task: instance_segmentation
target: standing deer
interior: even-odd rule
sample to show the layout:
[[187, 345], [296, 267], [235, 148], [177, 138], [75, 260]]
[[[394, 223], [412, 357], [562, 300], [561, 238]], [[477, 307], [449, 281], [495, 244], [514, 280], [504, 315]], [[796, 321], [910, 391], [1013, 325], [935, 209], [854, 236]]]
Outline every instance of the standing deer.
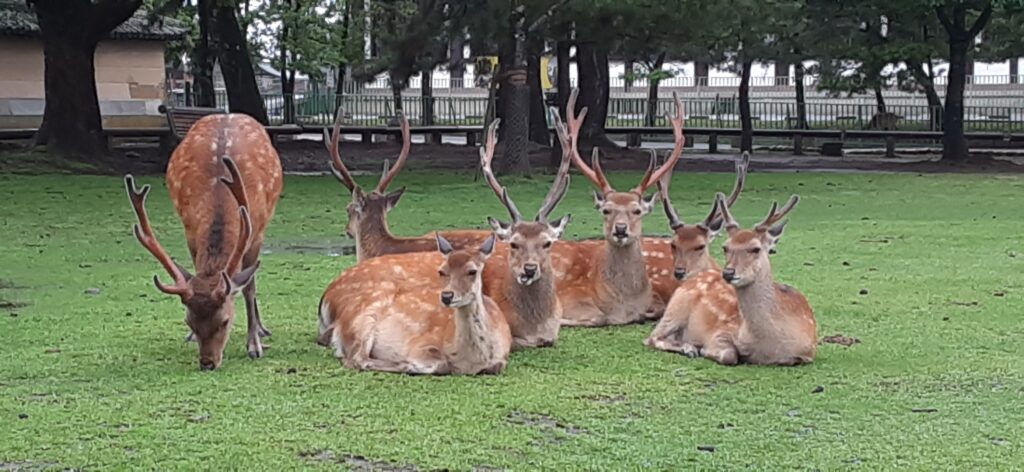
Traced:
[[[481, 150], [481, 165], [488, 183], [511, 216], [511, 222], [502, 222], [489, 217], [490, 223], [503, 243], [497, 245], [494, 255], [483, 270], [483, 293], [495, 301], [508, 321], [517, 348], [552, 346], [557, 340], [562, 309], [555, 291], [556, 271], [552, 267], [551, 256], [552, 246], [563, 233], [571, 217], [567, 215], [557, 220], [551, 220], [550, 215], [567, 192], [569, 181], [569, 149], [564, 151], [562, 164], [549, 192], [534, 221], [524, 220], [515, 203], [493, 175], [491, 164], [497, 143], [497, 120], [487, 130], [484, 145]], [[362, 260], [356, 267], [367, 267], [363, 274], [373, 274], [373, 283], [399, 286], [410, 283], [427, 284], [433, 280], [436, 268], [441, 263], [437, 252], [417, 254], [389, 254]], [[319, 344], [327, 345], [332, 337], [333, 326], [340, 313], [348, 311], [343, 293], [334, 295], [327, 293], [321, 301], [319, 312]]]
[[676, 115], [670, 118], [675, 136], [675, 147], [662, 166], [655, 169], [656, 157], [653, 153], [648, 168], [639, 185], [627, 192], [616, 191], [609, 183], [600, 165], [598, 151], [595, 146], [591, 166], [584, 163], [577, 150], [577, 133], [586, 115], [586, 107], [576, 116], [574, 112], [575, 93], [570, 97], [565, 126], [556, 120], [557, 128], [566, 130], [562, 148], [569, 147], [573, 161], [580, 170], [598, 188], [594, 195], [596, 206], [603, 215], [605, 241], [562, 242], [556, 245], [553, 255], [554, 264], [559, 273], [558, 294], [563, 306], [563, 325], [593, 327], [641, 322], [661, 313], [653, 291], [646, 260], [658, 260], [661, 267], [651, 278], [664, 278], [667, 295], [662, 295], [661, 308], [677, 284], [670, 278], [671, 259], [667, 241], [654, 244], [645, 258], [642, 233], [642, 218], [652, 211], [657, 194], [643, 195], [651, 186], [672, 172], [681, 155], [684, 142], [682, 101], [676, 96]]
[[741, 322], [735, 344], [741, 361], [752, 364], [795, 365], [812, 362], [816, 353], [817, 333], [815, 316], [805, 297], [793, 287], [774, 282], [769, 254], [773, 253], [787, 223], [784, 218], [799, 203], [799, 196], [794, 195], [782, 209], [774, 201], [766, 218], [751, 230], [743, 230], [733, 217], [723, 195], [719, 193], [716, 198], [716, 204], [723, 217], [728, 237], [725, 247], [727, 261], [721, 277], [736, 288], [741, 316]]
[[414, 374], [496, 374], [502, 372], [507, 364], [512, 341], [509, 327], [496, 303], [482, 293], [485, 262], [495, 249], [495, 236], [489, 237], [478, 250], [454, 250], [449, 242], [438, 234], [436, 243], [443, 260], [438, 269], [441, 290], [434, 284], [423, 281], [407, 281], [401, 284], [377, 278], [376, 274], [381, 265], [375, 262], [394, 256], [386, 256], [356, 266], [342, 274], [327, 290], [323, 303], [332, 310], [337, 310], [331, 343], [345, 366], [352, 369]]
[[161, 264], [173, 279], [173, 285], [165, 285], [154, 276], [156, 287], [164, 293], [179, 296], [186, 309], [185, 321], [198, 341], [200, 369], [211, 370], [220, 366], [235, 314], [234, 296], [241, 291], [246, 303], [248, 326], [247, 350], [251, 358], [263, 357], [263, 348], [259, 337], [271, 335], [263, 326], [257, 304], [255, 277], [265, 230], [273, 216], [283, 185], [280, 161], [263, 126], [246, 114], [208, 115], [196, 122], [171, 157], [166, 176], [170, 196], [179, 217], [183, 223], [196, 274], [192, 274], [171, 258], [156, 239], [145, 208], [149, 185], [138, 189], [131, 174], [125, 177], [125, 184], [138, 221], [134, 228], [137, 239]]
[[[723, 220], [719, 213], [717, 198], [713, 203], [711, 211], [701, 223], [685, 224], [672, 205], [669, 195], [669, 179], [665, 178], [658, 183], [664, 209], [674, 235], [671, 244], [675, 263], [674, 276], [682, 282], [671, 298], [659, 323], [644, 343], [658, 350], [682, 353], [691, 357], [702, 355], [725, 365], [735, 365], [738, 359], [735, 347], [735, 338], [740, 325], [740, 317], [735, 288], [722, 278], [720, 267], [710, 254], [709, 246], [722, 228]], [[729, 207], [735, 203], [743, 189], [750, 154], [745, 153], [736, 165], [736, 180], [732, 193], [724, 204]]]
[[[368, 193], [358, 185], [342, 160], [340, 154], [341, 123], [344, 113], [340, 107], [337, 111], [331, 134], [324, 130], [324, 141], [329, 153], [331, 170], [335, 177], [352, 193], [352, 200], [346, 208], [348, 219], [346, 230], [347, 234], [356, 241], [356, 249], [357, 261], [388, 254], [436, 251], [436, 242], [433, 236], [415, 237], [397, 237], [390, 232], [387, 221], [387, 215], [398, 203], [407, 189], [403, 187], [396, 191], [388, 193], [387, 188], [404, 166], [410, 152], [411, 144], [410, 128], [407, 118], [402, 114], [398, 114], [403, 145], [393, 168], [385, 161], [381, 177], [376, 187]], [[453, 235], [448, 238], [457, 247], [480, 244], [490, 235], [490, 231], [481, 230], [463, 235]]]

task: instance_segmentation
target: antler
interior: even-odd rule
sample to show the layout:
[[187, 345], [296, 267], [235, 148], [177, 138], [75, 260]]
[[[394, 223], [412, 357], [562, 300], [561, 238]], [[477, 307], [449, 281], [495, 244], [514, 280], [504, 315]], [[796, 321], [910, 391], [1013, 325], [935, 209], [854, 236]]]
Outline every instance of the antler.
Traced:
[[228, 170], [229, 174], [229, 178], [221, 177], [220, 181], [227, 186], [236, 200], [239, 208], [240, 223], [238, 239], [235, 247], [225, 267], [225, 271], [229, 271], [237, 267], [241, 269], [240, 265], [245, 255], [249, 248], [250, 240], [252, 233], [252, 225], [247, 197], [238, 168], [232, 159], [224, 156], [223, 161]]
[[718, 191], [715, 198], [715, 207], [724, 221], [724, 225], [727, 231], [731, 233], [739, 228], [739, 224], [732, 215], [726, 202], [726, 198], [724, 194]]
[[409, 122], [404, 113], [400, 112], [398, 115], [403, 142], [402, 148], [394, 166], [389, 170], [387, 160], [385, 163], [381, 178], [376, 188], [377, 193], [382, 193], [386, 191], [389, 184], [396, 177], [403, 167], [409, 155], [411, 146], [411, 135]]
[[683, 132], [684, 118], [683, 104], [677, 93], [673, 92], [673, 97], [676, 107], [676, 113], [675, 117], [667, 116], [671, 123], [673, 130], [675, 145], [669, 156], [663, 164], [655, 171], [652, 164], [648, 169], [639, 185], [633, 189], [634, 192], [642, 194], [653, 185], [661, 180], [664, 175], [672, 172], [682, 153], [685, 142], [685, 136]]
[[598, 148], [594, 148], [592, 154], [592, 166], [588, 166], [583, 160], [579, 153], [578, 146], [578, 135], [588, 111], [587, 107], [583, 107], [577, 116], [575, 108], [579, 90], [574, 88], [571, 93], [566, 108], [566, 123], [562, 123], [557, 113], [555, 115], [555, 127], [564, 151], [567, 146], [571, 152], [570, 156], [574, 164], [578, 167], [582, 174], [594, 183], [602, 193], [609, 193], [614, 191], [600, 166], [598, 156]]
[[188, 284], [189, 275], [178, 264], [174, 262], [155, 237], [145, 207], [145, 202], [151, 187], [145, 184], [140, 190], [136, 187], [133, 176], [129, 173], [125, 178], [126, 189], [138, 221], [133, 227], [136, 238], [160, 263], [174, 280], [173, 285], [168, 286], [161, 283], [158, 276], [154, 275], [154, 283], [159, 290], [167, 294], [178, 295], [184, 298], [190, 297], [192, 292]]
[[488, 127], [486, 131], [484, 144], [480, 149], [480, 161], [481, 169], [486, 181], [506, 208], [514, 222], [518, 222], [522, 220], [521, 214], [513, 202], [508, 195], [507, 189], [498, 182], [493, 172], [491, 165], [496, 147], [497, 143], [497, 129], [500, 123], [500, 119], [495, 119]]
[[793, 195], [782, 209], [778, 211], [778, 202], [774, 200], [768, 215], [764, 220], [755, 227], [755, 230], [763, 232], [769, 229], [784, 218], [788, 213], [792, 211], [799, 202], [801, 198], [797, 195]]
[[326, 127], [324, 130], [324, 142], [330, 154], [330, 158], [331, 170], [335, 177], [345, 185], [349, 191], [354, 191], [358, 186], [351, 174], [341, 159], [339, 152], [340, 133], [341, 123], [344, 115], [343, 110], [340, 106], [336, 111], [336, 114], [331, 134], [329, 136]]
[[[669, 220], [670, 228], [674, 230], [684, 225], [684, 221], [680, 218], [670, 200], [669, 190], [672, 173], [665, 173], [660, 180], [657, 181], [657, 185], [660, 196], [662, 200], [664, 210]], [[652, 159], [654, 159], [656, 155], [655, 151], [651, 149]]]
[[575, 143], [578, 137], [579, 125], [569, 130], [559, 117], [557, 108], [552, 106], [551, 110], [555, 119], [554, 126], [562, 147], [562, 158], [552, 186], [543, 203], [537, 215], [536, 221], [547, 221], [550, 215], [567, 193], [568, 186], [570, 181], [569, 172], [573, 156], [576, 151]]
[[[730, 208], [738, 199], [744, 187], [750, 156], [749, 152], [744, 152], [740, 160], [736, 162], [735, 166], [736, 178], [732, 192], [725, 201], [725, 205]], [[709, 228], [712, 224], [718, 217], [718, 210], [717, 205], [713, 205], [712, 210], [704, 221], [704, 225]]]

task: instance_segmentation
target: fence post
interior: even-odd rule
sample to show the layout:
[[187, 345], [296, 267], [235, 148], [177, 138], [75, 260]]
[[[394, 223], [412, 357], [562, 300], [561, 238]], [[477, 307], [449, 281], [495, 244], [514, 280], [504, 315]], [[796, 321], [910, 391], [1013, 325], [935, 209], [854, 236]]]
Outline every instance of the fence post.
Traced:
[[799, 155], [797, 156], [803, 155], [802, 134], [797, 133], [793, 135], [793, 149], [794, 155]]
[[885, 157], [895, 157], [895, 137], [891, 135], [887, 135], [885, 138]]
[[714, 133], [709, 135], [708, 141], [709, 149], [709, 153], [714, 154], [718, 153], [718, 135]]

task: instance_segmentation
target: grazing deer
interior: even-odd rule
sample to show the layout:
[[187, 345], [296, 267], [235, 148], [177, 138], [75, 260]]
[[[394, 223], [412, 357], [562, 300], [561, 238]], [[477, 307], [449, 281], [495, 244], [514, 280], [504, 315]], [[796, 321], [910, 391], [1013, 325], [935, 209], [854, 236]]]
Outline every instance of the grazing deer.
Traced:
[[155, 238], [145, 207], [149, 184], [138, 189], [131, 174], [125, 177], [125, 184], [138, 221], [134, 228], [137, 239], [161, 264], [174, 280], [173, 285], [164, 285], [154, 276], [156, 287], [164, 293], [179, 296], [186, 309], [186, 323], [198, 341], [200, 369], [213, 370], [221, 364], [224, 350], [235, 315], [234, 296], [241, 291], [245, 300], [248, 320], [248, 353], [251, 358], [263, 357], [263, 348], [259, 337], [271, 335], [263, 326], [257, 304], [255, 279], [264, 232], [273, 216], [283, 185], [280, 161], [263, 126], [245, 114], [210, 115], [197, 121], [174, 152], [169, 162], [166, 177], [171, 199], [184, 226], [188, 245], [196, 272], [194, 276], [172, 259]]
[[[652, 153], [649, 166], [639, 185], [627, 192], [616, 191], [609, 183], [600, 165], [597, 147], [593, 152], [592, 167], [583, 162], [577, 148], [577, 132], [586, 115], [586, 107], [576, 116], [575, 111], [575, 90], [567, 107], [566, 123], [556, 122], [563, 148], [569, 148], [572, 160], [580, 170], [599, 189], [594, 193], [596, 207], [603, 213], [605, 241], [561, 242], [554, 247], [553, 260], [559, 273], [558, 294], [563, 306], [563, 325], [593, 327], [641, 322], [658, 315], [677, 284], [670, 278], [671, 262], [667, 241], [654, 243], [645, 258], [643, 241], [642, 232], [642, 218], [652, 211], [657, 194], [645, 196], [645, 192], [673, 170], [681, 155], [684, 142], [682, 101], [676, 96], [676, 116], [670, 117], [675, 137], [675, 147], [662, 166], [655, 170], [656, 156]], [[666, 278], [666, 292], [659, 308], [654, 295], [650, 278]], [[659, 271], [650, 275], [646, 260], [661, 259]]]
[[[495, 255], [486, 265], [483, 275], [484, 293], [496, 302], [511, 327], [515, 348], [552, 346], [557, 340], [562, 310], [555, 290], [556, 270], [552, 268], [551, 250], [556, 240], [561, 237], [571, 217], [567, 215], [557, 220], [551, 220], [550, 216], [567, 191], [569, 183], [570, 150], [566, 149], [557, 176], [534, 221], [524, 220], [515, 203], [493, 175], [491, 164], [497, 143], [497, 120], [487, 130], [484, 145], [481, 150], [481, 166], [488, 183], [511, 216], [511, 222], [502, 222], [489, 217], [490, 223], [503, 243], [496, 246]], [[434, 273], [440, 262], [437, 252], [420, 254], [391, 254], [362, 260], [357, 266], [367, 267], [359, 273], [369, 274], [373, 270], [373, 283], [389, 283], [397, 286], [414, 281], [423, 285], [435, 279]], [[326, 293], [319, 310], [319, 344], [327, 345], [332, 336], [332, 327], [340, 309], [330, 304]], [[345, 295], [338, 295], [339, 304]]]
[[[343, 110], [338, 108], [331, 134], [324, 130], [324, 142], [329, 152], [331, 171], [335, 176], [352, 194], [352, 200], [346, 208], [348, 219], [346, 230], [347, 235], [356, 240], [356, 249], [357, 261], [388, 254], [436, 251], [436, 242], [433, 236], [404, 238], [393, 235], [388, 227], [387, 215], [398, 203], [407, 190], [403, 187], [396, 191], [388, 193], [387, 188], [404, 166], [410, 152], [411, 144], [410, 128], [407, 118], [402, 114], [398, 114], [403, 143], [400, 153], [393, 168], [385, 161], [381, 177], [376, 187], [368, 193], [358, 185], [342, 160], [340, 154], [341, 122], [344, 115]], [[479, 245], [492, 232], [483, 230], [461, 235], [452, 235], [448, 238], [456, 247]]]
[[[716, 198], [711, 211], [703, 221], [694, 225], [685, 224], [672, 205], [669, 195], [669, 179], [665, 178], [658, 183], [664, 209], [674, 235], [671, 243], [675, 264], [674, 277], [682, 282], [671, 298], [659, 323], [644, 343], [659, 350], [682, 353], [691, 357], [702, 355], [725, 365], [735, 365], [738, 359], [735, 347], [735, 338], [741, 323], [735, 288], [722, 278], [720, 267], [710, 254], [709, 246], [722, 228], [723, 220], [719, 212]], [[725, 205], [731, 207], [742, 192], [750, 155], [746, 152], [736, 166], [736, 183]]]
[[413, 280], [398, 284], [375, 277], [379, 261], [396, 256], [387, 256], [353, 267], [333, 282], [325, 294], [323, 304], [336, 313], [332, 338], [335, 354], [347, 368], [411, 374], [496, 374], [502, 372], [507, 364], [512, 341], [510, 329], [500, 309], [495, 302], [483, 294], [483, 277], [485, 262], [495, 249], [495, 238], [491, 235], [478, 250], [454, 250], [450, 243], [438, 234], [435, 245], [444, 259], [439, 268], [441, 291], [436, 284]]
[[741, 361], [752, 364], [795, 365], [812, 362], [816, 353], [817, 331], [815, 316], [805, 297], [793, 287], [774, 282], [769, 254], [773, 253], [787, 223], [784, 218], [800, 201], [795, 194], [782, 209], [774, 201], [766, 218], [751, 230], [743, 230], [733, 217], [723, 195], [718, 193], [716, 204], [723, 218], [728, 237], [725, 247], [727, 261], [721, 277], [736, 288], [741, 316], [741, 322], [735, 344]]

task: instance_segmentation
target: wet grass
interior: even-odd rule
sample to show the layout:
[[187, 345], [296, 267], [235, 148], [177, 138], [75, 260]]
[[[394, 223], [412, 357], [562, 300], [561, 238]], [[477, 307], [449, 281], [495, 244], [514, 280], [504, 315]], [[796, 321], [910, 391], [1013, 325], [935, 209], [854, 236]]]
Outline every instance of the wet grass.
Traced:
[[[822, 346], [815, 364], [796, 369], [730, 368], [646, 349], [641, 342], [653, 326], [564, 331], [557, 348], [516, 353], [504, 375], [484, 378], [423, 378], [347, 371], [315, 343], [315, 306], [325, 286], [354, 259], [344, 253], [344, 191], [330, 178], [289, 178], [269, 238], [259, 288], [267, 325], [274, 333], [264, 360], [246, 359], [243, 330], [235, 330], [222, 370], [204, 374], [197, 369], [196, 347], [185, 343], [180, 302], [153, 289], [151, 277], [161, 269], [131, 236], [132, 214], [117, 177], [0, 176], [0, 299], [21, 304], [0, 312], [0, 468], [294, 469], [307, 468], [482, 469], [736, 469], [753, 467], [765, 469], [1006, 469], [1018, 464], [1024, 448], [1024, 240], [1019, 201], [1024, 181], [1017, 177], [918, 175], [760, 174], [755, 171], [734, 213], [747, 224], [762, 216], [770, 200], [798, 192], [804, 197], [774, 258], [776, 277], [803, 290], [816, 310], [822, 335], [848, 336]], [[486, 186], [466, 175], [410, 174], [397, 179], [410, 190], [391, 218], [396, 233], [412, 235], [439, 228], [481, 226], [486, 215], [505, 216]], [[731, 175], [678, 173], [673, 188], [678, 208], [691, 220], [705, 214], [713, 192], [731, 187]], [[186, 258], [182, 234], [159, 178], [142, 179], [157, 185], [149, 204], [154, 226], [169, 251]], [[574, 214], [569, 237], [594, 237], [600, 225], [585, 181], [578, 177], [560, 211]], [[548, 179], [508, 181], [523, 213], [541, 202]], [[664, 233], [667, 225], [660, 211], [647, 219], [648, 233]], [[638, 174], [620, 174], [613, 179], [626, 187]]]

